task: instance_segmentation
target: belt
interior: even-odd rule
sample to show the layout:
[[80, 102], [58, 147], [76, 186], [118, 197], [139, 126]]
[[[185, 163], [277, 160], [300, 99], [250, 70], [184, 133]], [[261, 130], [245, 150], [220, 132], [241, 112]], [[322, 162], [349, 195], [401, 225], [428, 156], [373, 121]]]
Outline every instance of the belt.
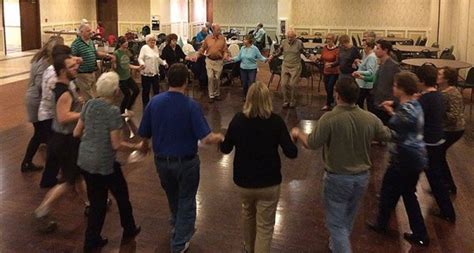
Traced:
[[214, 59], [208, 56], [207, 58], [214, 61], [222, 60], [224, 58], [220, 57], [214, 58]]
[[195, 153], [194, 155], [180, 156], [167, 156], [155, 155], [155, 157], [157, 160], [168, 161], [188, 161], [192, 160], [196, 157]]
[[364, 171], [352, 174], [344, 174], [331, 172], [326, 169], [324, 169], [326, 173], [336, 175], [343, 175], [352, 176], [363, 175], [369, 172], [369, 170]]

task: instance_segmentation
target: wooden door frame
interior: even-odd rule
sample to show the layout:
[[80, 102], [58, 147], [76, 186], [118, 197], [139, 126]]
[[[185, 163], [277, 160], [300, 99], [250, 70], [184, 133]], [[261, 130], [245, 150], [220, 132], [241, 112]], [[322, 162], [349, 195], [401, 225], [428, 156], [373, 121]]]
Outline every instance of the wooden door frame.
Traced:
[[6, 45], [6, 40], [5, 23], [5, 15], [4, 4], [3, 0], [0, 0], [0, 4], [2, 7], [2, 24], [3, 40], [3, 55], [5, 56], [7, 54]]
[[[116, 32], [115, 36], [118, 38], [120, 31], [120, 29], [118, 21], [118, 0], [114, 0], [116, 4], [116, 18], [115, 23]], [[104, 20], [100, 20], [100, 12], [99, 7], [101, 0], [97, 0], [95, 1], [96, 5], [96, 17], [97, 25], [99, 21], [100, 22], [104, 23]], [[106, 33], [108, 33], [108, 35], [112, 34], [110, 30], [108, 32], [106, 29]], [[102, 39], [107, 39], [108, 36], [104, 35], [105, 38]]]

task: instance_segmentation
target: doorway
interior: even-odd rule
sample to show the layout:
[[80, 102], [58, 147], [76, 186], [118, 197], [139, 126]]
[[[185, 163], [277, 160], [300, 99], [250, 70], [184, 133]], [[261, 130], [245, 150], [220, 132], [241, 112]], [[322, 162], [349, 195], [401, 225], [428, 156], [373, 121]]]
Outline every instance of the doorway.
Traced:
[[22, 45], [21, 42], [21, 30], [20, 11], [20, 7], [19, 0], [3, 0], [3, 13], [4, 21], [5, 43], [5, 47], [6, 51], [5, 51], [7, 55], [12, 53], [21, 52]]
[[35, 49], [39, 49], [41, 46], [40, 23], [39, 6], [39, 0], [3, 0], [2, 6], [3, 11], [6, 55], [10, 54]]
[[117, 37], [118, 35], [118, 7], [117, 0], [97, 0], [97, 21], [102, 23], [104, 30], [104, 38], [107, 39], [109, 35], [113, 35]]

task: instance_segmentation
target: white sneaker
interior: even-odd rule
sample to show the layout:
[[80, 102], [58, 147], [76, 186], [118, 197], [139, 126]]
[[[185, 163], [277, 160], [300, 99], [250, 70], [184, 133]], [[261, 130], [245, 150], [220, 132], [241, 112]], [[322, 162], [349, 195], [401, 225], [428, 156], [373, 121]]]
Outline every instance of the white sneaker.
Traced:
[[186, 242], [185, 245], [184, 249], [181, 251], [180, 252], [180, 253], [184, 253], [189, 249], [190, 243], [191, 242]]

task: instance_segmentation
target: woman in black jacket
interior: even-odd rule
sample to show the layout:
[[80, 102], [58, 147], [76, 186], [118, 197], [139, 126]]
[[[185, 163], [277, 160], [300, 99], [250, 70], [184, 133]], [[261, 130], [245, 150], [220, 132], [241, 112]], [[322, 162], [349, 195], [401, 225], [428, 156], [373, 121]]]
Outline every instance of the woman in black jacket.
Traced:
[[183, 51], [182, 49], [177, 43], [178, 38], [176, 34], [172, 33], [167, 36], [166, 45], [163, 49], [162, 53], [161, 53], [160, 57], [167, 62], [168, 66], [169, 67], [175, 63], [183, 62], [186, 58], [186, 56]]
[[272, 238], [275, 221], [276, 210], [279, 198], [281, 180], [281, 163], [278, 151], [279, 145], [288, 158], [297, 158], [297, 148], [291, 139], [285, 123], [281, 117], [272, 112], [271, 94], [265, 84], [256, 81], [249, 89], [243, 111], [236, 114], [229, 125], [224, 141], [221, 145], [221, 151], [227, 154], [231, 152], [234, 146], [236, 150], [233, 164], [234, 182], [239, 188], [241, 197], [245, 247], [246, 252], [270, 252]]

